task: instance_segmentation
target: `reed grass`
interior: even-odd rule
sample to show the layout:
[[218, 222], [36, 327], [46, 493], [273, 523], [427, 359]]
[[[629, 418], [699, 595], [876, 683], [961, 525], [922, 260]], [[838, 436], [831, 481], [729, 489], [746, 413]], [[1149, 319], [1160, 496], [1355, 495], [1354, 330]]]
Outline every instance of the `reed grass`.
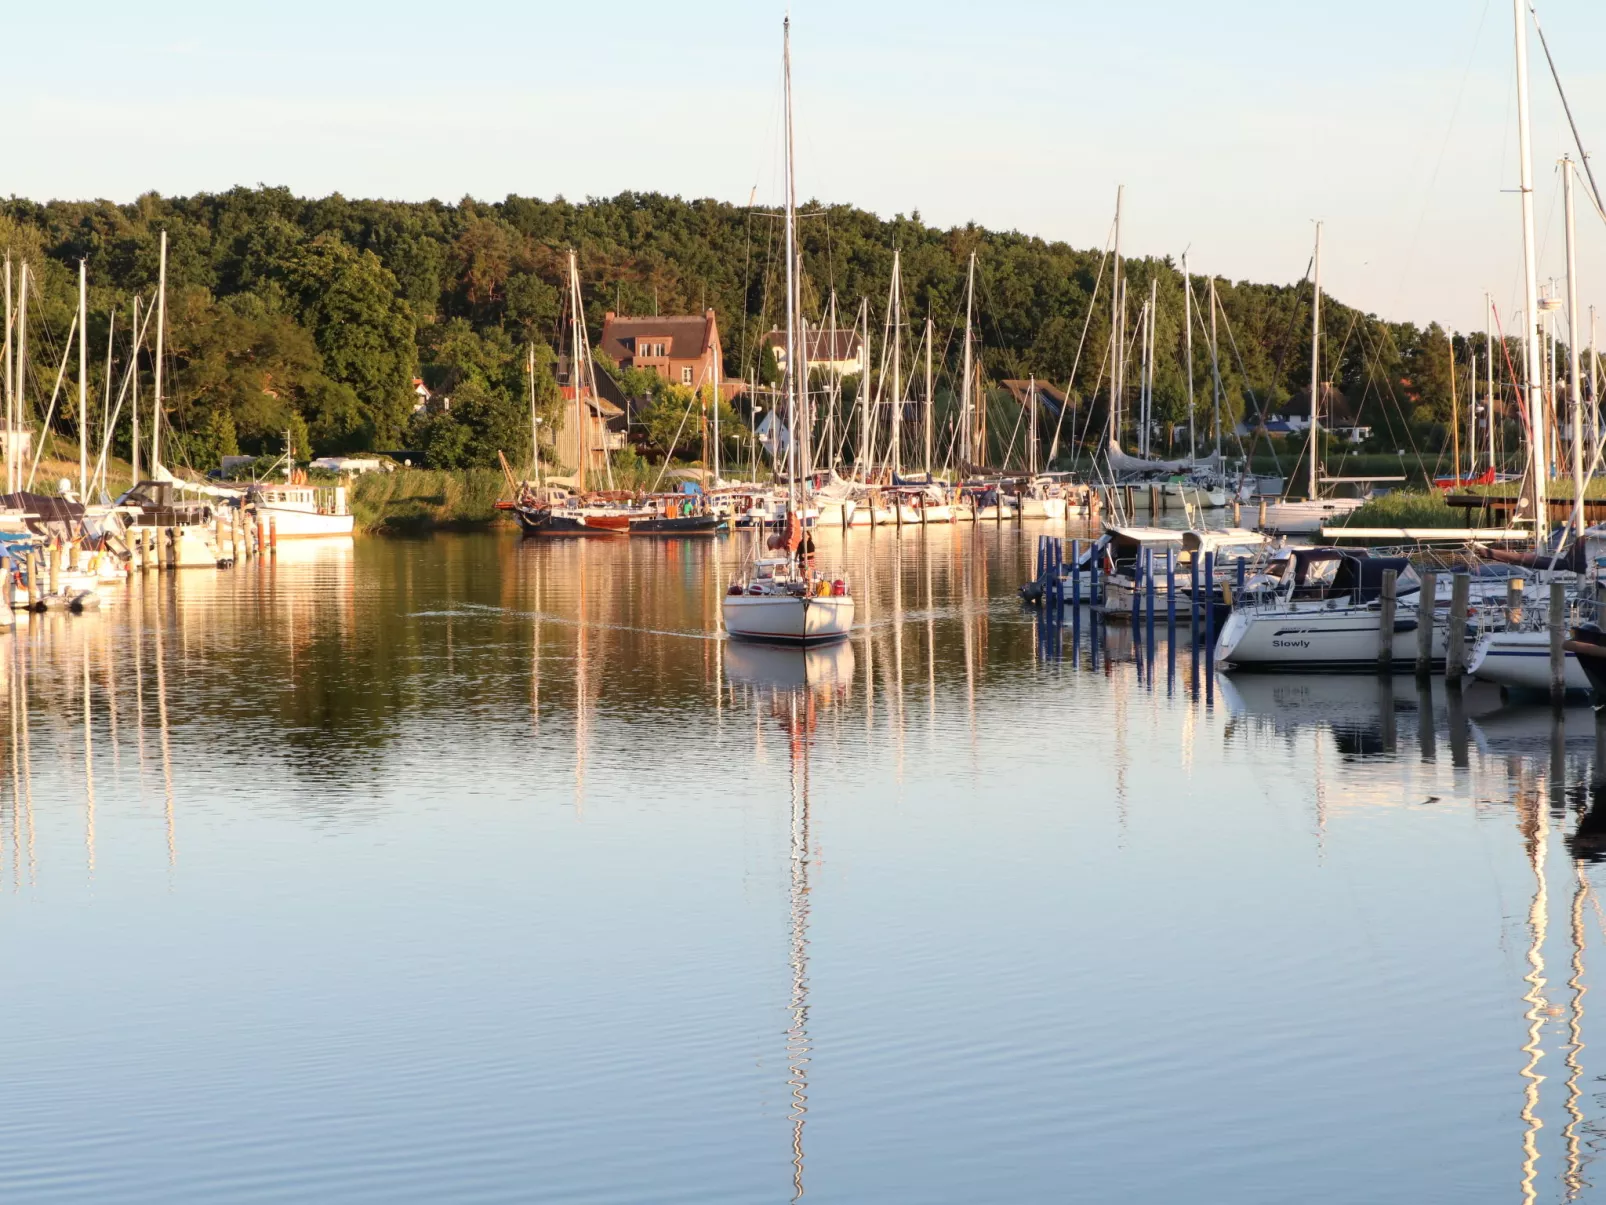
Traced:
[[1469, 513], [1465, 508], [1451, 507], [1446, 503], [1444, 495], [1439, 490], [1421, 491], [1400, 490], [1372, 499], [1353, 512], [1345, 521], [1345, 526], [1357, 527], [1459, 528], [1469, 526]]
[[460, 529], [489, 526], [502, 520], [503, 515], [494, 504], [507, 493], [506, 480], [499, 469], [478, 468], [462, 470], [401, 469], [391, 473], [368, 473], [356, 479], [350, 494], [350, 506], [360, 531], [416, 532], [434, 529]]

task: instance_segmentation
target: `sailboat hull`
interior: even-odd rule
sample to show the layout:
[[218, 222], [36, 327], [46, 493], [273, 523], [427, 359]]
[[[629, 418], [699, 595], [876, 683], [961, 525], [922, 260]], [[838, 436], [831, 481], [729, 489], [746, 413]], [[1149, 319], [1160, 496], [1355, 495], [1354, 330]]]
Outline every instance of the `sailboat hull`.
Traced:
[[803, 596], [765, 594], [761, 595], [727, 595], [722, 601], [722, 616], [727, 634], [733, 638], [804, 645], [824, 643], [845, 638], [852, 627], [855, 612], [854, 601], [850, 596]]
[[[1378, 666], [1381, 614], [1376, 607], [1345, 607], [1330, 609], [1288, 609], [1280, 608], [1243, 608], [1234, 611], [1220, 630], [1215, 655], [1224, 668], [1270, 672], [1374, 672]], [[1402, 667], [1414, 664], [1418, 640], [1416, 607], [1401, 607], [1395, 619], [1392, 646], [1393, 660]], [[1434, 625], [1431, 654], [1435, 667], [1442, 667], [1446, 654], [1448, 626], [1441, 618]]]

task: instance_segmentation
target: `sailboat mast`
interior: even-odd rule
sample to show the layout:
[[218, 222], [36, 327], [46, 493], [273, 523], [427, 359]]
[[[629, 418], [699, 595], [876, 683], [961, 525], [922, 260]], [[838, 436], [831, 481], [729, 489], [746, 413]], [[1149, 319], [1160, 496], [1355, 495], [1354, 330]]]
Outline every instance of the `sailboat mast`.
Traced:
[[1308, 498], [1314, 501], [1318, 496], [1318, 463], [1320, 452], [1319, 399], [1320, 395], [1319, 356], [1321, 279], [1321, 237], [1322, 223], [1318, 221], [1316, 227], [1313, 279], [1312, 330], [1310, 388], [1310, 445], [1308, 479]]
[[1496, 467], [1496, 416], [1495, 359], [1493, 353], [1492, 297], [1487, 290], [1485, 296], [1486, 304], [1486, 399], [1487, 447], [1490, 471], [1494, 471]]
[[1214, 454], [1219, 461], [1221, 453], [1221, 382], [1219, 369], [1217, 315], [1218, 303], [1216, 293], [1215, 278], [1212, 274], [1209, 288], [1213, 405]]
[[531, 439], [532, 443], [532, 472], [539, 482], [539, 453], [535, 374], [535, 346], [533, 342], [528, 346], [527, 366]]
[[584, 494], [586, 486], [586, 471], [589, 448], [584, 411], [583, 390], [584, 376], [582, 366], [582, 319], [575, 252], [571, 247], [568, 253], [572, 356], [569, 376], [575, 391], [575, 443], [577, 451], [576, 485], [578, 492]]
[[1564, 156], [1561, 162], [1566, 232], [1568, 339], [1568, 376], [1570, 411], [1572, 468], [1574, 488], [1574, 522], [1576, 534], [1581, 537], [1585, 526], [1582, 501], [1585, 485], [1583, 422], [1577, 289], [1576, 242], [1574, 195], [1574, 165], [1570, 157]]
[[87, 363], [87, 260], [81, 258], [79, 276], [78, 413], [79, 457], [80, 465], [78, 498], [80, 502], [87, 502]]
[[1185, 322], [1185, 350], [1189, 445], [1189, 460], [1196, 459], [1196, 425], [1194, 383], [1194, 367], [1192, 337], [1191, 277], [1188, 272], [1186, 256], [1184, 254], [1182, 261], [1184, 280]]
[[1146, 456], [1152, 451], [1152, 435], [1154, 424], [1154, 395], [1157, 343], [1157, 293], [1158, 277], [1151, 277], [1151, 292], [1147, 328], [1148, 343], [1147, 351], [1145, 418], [1143, 441]]
[[163, 401], [163, 383], [165, 320], [165, 306], [167, 255], [167, 232], [163, 230], [160, 237], [157, 323], [154, 370], [154, 403], [151, 438], [151, 467], [153, 475], [160, 466], [160, 436]]
[[[16, 439], [24, 426], [27, 373], [27, 309], [29, 285], [28, 265], [25, 259], [20, 265], [17, 317], [17, 351], [15, 369], [15, 384], [12, 395], [12, 418], [10, 440]], [[22, 489], [20, 458], [15, 463], [14, 475], [8, 472], [9, 488], [12, 492]], [[12, 462], [12, 457], [8, 451], [8, 469]]]
[[789, 516], [797, 516], [797, 364], [796, 315], [797, 307], [794, 144], [790, 52], [790, 19], [788, 15], [783, 22], [783, 63], [785, 118], [785, 221], [786, 303], [786, 401], [787, 407]]
[[966, 472], [975, 462], [973, 441], [974, 425], [971, 413], [971, 379], [973, 371], [972, 339], [973, 299], [976, 255], [973, 251], [969, 258], [967, 273], [965, 322], [961, 392], [962, 460], [961, 473]]
[[13, 359], [13, 336], [14, 318], [12, 284], [12, 265], [9, 253], [4, 259], [4, 316], [5, 326], [3, 368], [3, 386], [6, 419], [7, 485], [8, 493], [14, 488], [11, 484], [13, 458], [10, 451], [14, 436], [15, 424], [13, 419], [15, 387], [15, 367]]
[[1121, 226], [1124, 185], [1120, 185], [1117, 192], [1113, 247], [1112, 304], [1112, 373], [1109, 421], [1109, 445], [1112, 449], [1119, 447], [1120, 415], [1124, 385], [1124, 286], [1122, 276], [1121, 241]]
[[868, 479], [870, 459], [870, 449], [872, 414], [870, 333], [868, 298], [862, 296], [859, 323], [862, 332], [860, 342], [860, 360], [861, 368], [857, 402], [861, 418], [859, 464], [861, 473]]
[[139, 357], [141, 337], [141, 329], [139, 320], [140, 300], [137, 293], [133, 299], [133, 339], [131, 373], [131, 487], [140, 482], [140, 441], [138, 384], [139, 380]]
[[924, 472], [929, 482], [933, 471], [933, 431], [934, 409], [933, 386], [933, 325], [929, 313], [925, 325], [925, 411], [924, 434]]
[[722, 394], [722, 348], [716, 343], [712, 349], [713, 369], [713, 484], [717, 487], [720, 480], [720, 441], [719, 416]]
[[901, 338], [902, 316], [901, 291], [901, 252], [895, 249], [893, 266], [892, 301], [890, 324], [892, 343], [893, 399], [891, 465], [894, 476], [901, 472], [901, 431], [903, 404], [901, 365]]
[[1540, 381], [1542, 354], [1540, 342], [1530, 123], [1526, 26], [1528, 0], [1513, 0], [1514, 10], [1521, 212], [1524, 257], [1526, 380], [1526, 400], [1529, 412], [1530, 455], [1529, 464], [1534, 511], [1533, 518], [1536, 544], [1543, 544], [1549, 527], [1548, 504], [1546, 486], [1546, 443], [1543, 399]]

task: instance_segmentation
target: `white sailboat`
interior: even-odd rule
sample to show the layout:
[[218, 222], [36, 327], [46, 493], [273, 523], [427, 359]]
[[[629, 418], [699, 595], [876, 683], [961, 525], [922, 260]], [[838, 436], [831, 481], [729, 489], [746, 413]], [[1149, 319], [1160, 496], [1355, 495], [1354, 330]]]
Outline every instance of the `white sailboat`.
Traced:
[[1280, 500], [1267, 506], [1265, 525], [1268, 529], [1288, 534], [1316, 534], [1325, 525], [1338, 525], [1363, 504], [1363, 499], [1322, 498], [1318, 465], [1321, 461], [1319, 411], [1320, 379], [1321, 222], [1317, 222], [1313, 279], [1310, 397], [1310, 431], [1307, 499], [1300, 501]]
[[787, 316], [785, 389], [788, 433], [787, 510], [785, 526], [768, 540], [771, 550], [782, 554], [756, 558], [750, 573], [733, 581], [722, 601], [722, 617], [726, 633], [733, 637], [804, 644], [824, 643], [846, 637], [853, 623], [855, 606], [845, 578], [817, 576], [806, 552], [799, 479], [799, 446], [795, 436], [799, 422], [800, 390], [797, 349], [797, 253], [795, 231], [796, 214], [790, 62], [790, 17], [783, 23], [783, 62], [786, 154], [785, 207], [786, 303]]

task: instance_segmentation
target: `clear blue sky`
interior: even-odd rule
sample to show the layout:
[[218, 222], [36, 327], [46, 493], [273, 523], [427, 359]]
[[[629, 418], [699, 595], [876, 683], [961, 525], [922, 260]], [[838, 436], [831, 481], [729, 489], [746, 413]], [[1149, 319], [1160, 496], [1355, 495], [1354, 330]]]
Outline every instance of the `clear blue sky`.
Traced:
[[[1194, 267], [1242, 279], [1288, 281], [1304, 273], [1314, 217], [1326, 220], [1326, 283], [1337, 296], [1389, 317], [1480, 326], [1485, 286], [1508, 313], [1521, 287], [1516, 185], [1512, 19], [1509, 0], [1355, 0], [1342, 6], [1263, 0], [1214, 5], [1191, 0], [903, 5], [802, 0], [793, 7], [801, 191], [888, 214], [918, 210], [928, 221], [1010, 227], [1083, 246], [1103, 244], [1118, 182], [1128, 186], [1126, 245], [1136, 253], [1190, 253]], [[310, 193], [399, 198], [608, 195], [626, 189], [773, 202], [779, 194], [779, 5], [721, 0], [699, 5], [418, 4], [357, 5], [338, 0], [250, 6], [158, 1], [141, 5], [34, 6], [8, 15], [9, 44], [28, 48], [4, 67], [11, 104], [0, 128], [1, 188], [37, 198], [188, 192], [267, 182]], [[1544, 0], [1540, 8], [1588, 147], [1606, 147], [1606, 81], [1590, 48], [1606, 44], [1606, 5], [1586, 0]], [[1542, 276], [1563, 272], [1556, 160], [1570, 146], [1536, 40], [1531, 45]], [[1606, 224], [1582, 216], [1583, 304], [1597, 300], [1606, 338]]]

